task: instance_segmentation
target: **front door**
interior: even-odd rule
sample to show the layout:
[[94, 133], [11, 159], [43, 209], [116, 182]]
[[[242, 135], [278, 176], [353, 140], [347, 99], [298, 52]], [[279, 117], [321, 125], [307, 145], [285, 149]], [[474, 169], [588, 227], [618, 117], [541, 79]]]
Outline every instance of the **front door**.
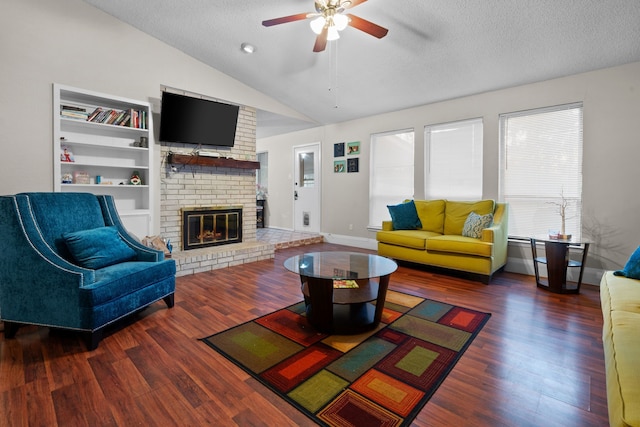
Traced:
[[309, 145], [294, 147], [294, 187], [293, 191], [294, 203], [294, 230], [319, 233], [320, 229], [320, 148], [318, 143]]

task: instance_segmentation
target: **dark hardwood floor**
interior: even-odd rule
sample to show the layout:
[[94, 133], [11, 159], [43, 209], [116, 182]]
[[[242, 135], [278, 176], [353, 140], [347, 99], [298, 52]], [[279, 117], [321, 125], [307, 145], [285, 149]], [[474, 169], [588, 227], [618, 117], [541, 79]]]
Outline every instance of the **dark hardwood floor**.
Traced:
[[[77, 334], [34, 327], [22, 327], [13, 341], [0, 336], [0, 426], [201, 426], [306, 426], [315, 424], [198, 339], [223, 330], [301, 300], [298, 277], [282, 268], [285, 258], [299, 253], [324, 250], [361, 250], [323, 243], [277, 251], [275, 259], [178, 278], [174, 309], [169, 309], [160, 301], [135, 316], [135, 321], [119, 325], [105, 337], [96, 351], [88, 352]], [[602, 318], [597, 287], [585, 285], [579, 295], [556, 295], [536, 288], [533, 277], [504, 273], [496, 274], [490, 285], [402, 266], [391, 277], [391, 289], [492, 313], [492, 317], [414, 422], [418, 426], [608, 426], [603, 355], [601, 336]]]

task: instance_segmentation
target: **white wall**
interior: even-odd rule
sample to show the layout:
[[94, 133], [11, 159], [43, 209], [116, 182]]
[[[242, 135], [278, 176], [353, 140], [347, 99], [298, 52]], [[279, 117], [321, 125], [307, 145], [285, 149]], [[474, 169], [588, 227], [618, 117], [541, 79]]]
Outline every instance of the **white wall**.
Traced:
[[[285, 115], [301, 117], [298, 113], [204, 64], [79, 0], [1, 0], [0, 13], [0, 143], [5, 154], [5, 160], [0, 168], [0, 195], [28, 191], [53, 191], [52, 86], [54, 82], [105, 93], [157, 103], [161, 95], [161, 85], [172, 87]], [[155, 223], [160, 224], [157, 214]]]
[[[269, 214], [267, 225], [292, 229], [292, 201], [288, 194], [291, 184], [292, 146], [317, 141], [322, 141], [322, 198], [322, 232], [330, 235], [345, 236], [372, 241], [376, 233], [367, 229], [369, 177], [369, 146], [371, 133], [410, 128], [415, 129], [415, 189], [417, 198], [423, 197], [424, 139], [424, 125], [478, 117], [482, 117], [484, 125], [484, 165], [483, 184], [484, 198], [498, 198], [499, 159], [499, 114], [509, 112], [581, 101], [584, 106], [583, 205], [584, 236], [592, 239], [588, 266], [592, 271], [588, 283], [598, 282], [601, 269], [616, 269], [622, 267], [631, 253], [640, 245], [640, 228], [637, 224], [637, 214], [640, 210], [640, 198], [637, 194], [638, 164], [640, 157], [640, 62], [628, 65], [451, 100], [339, 124], [257, 140], [257, 151], [269, 151], [269, 162], [278, 162], [269, 171]], [[334, 143], [343, 141], [361, 141], [360, 174], [336, 174], [332, 172]], [[528, 246], [511, 245], [509, 261], [530, 257]], [[354, 224], [354, 230], [348, 230], [348, 224]], [[528, 269], [531, 263], [522, 262]]]
[[[371, 240], [376, 235], [366, 229], [368, 207], [369, 139], [371, 133], [404, 128], [416, 128], [416, 198], [423, 193], [423, 125], [475, 117], [484, 117], [484, 197], [496, 198], [498, 185], [498, 113], [578, 101], [584, 101], [584, 185], [583, 190], [585, 234], [594, 236], [589, 263], [594, 268], [616, 268], [622, 266], [631, 252], [640, 244], [640, 232], [634, 221], [640, 202], [635, 191], [640, 148], [640, 62], [628, 65], [439, 103], [258, 141], [258, 151], [270, 151], [268, 225], [292, 229], [292, 146], [322, 141], [323, 183], [322, 232]], [[165, 85], [294, 117], [302, 117], [293, 110], [79, 0], [2, 0], [0, 19], [0, 143], [6, 156], [0, 171], [0, 195], [27, 191], [49, 191], [53, 190], [52, 86], [54, 82], [135, 99], [156, 101], [160, 96], [160, 86]], [[333, 142], [362, 141], [359, 174], [332, 174]]]

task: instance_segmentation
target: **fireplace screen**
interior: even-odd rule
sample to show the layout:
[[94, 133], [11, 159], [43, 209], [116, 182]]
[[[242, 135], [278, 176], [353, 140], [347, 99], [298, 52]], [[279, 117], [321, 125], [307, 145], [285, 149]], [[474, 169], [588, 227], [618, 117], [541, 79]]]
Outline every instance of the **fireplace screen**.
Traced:
[[242, 208], [197, 208], [195, 209], [183, 209], [183, 250], [187, 250], [219, 245], [242, 242]]

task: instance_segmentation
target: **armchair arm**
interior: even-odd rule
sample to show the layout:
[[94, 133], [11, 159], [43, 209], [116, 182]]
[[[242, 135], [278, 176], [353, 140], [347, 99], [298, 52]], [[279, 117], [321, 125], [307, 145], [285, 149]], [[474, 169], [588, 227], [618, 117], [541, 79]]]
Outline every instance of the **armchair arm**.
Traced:
[[393, 231], [393, 225], [392, 221], [383, 221], [382, 224], [382, 231]]
[[0, 254], [0, 317], [9, 321], [71, 327], [77, 326], [78, 313], [73, 308], [78, 306], [79, 288], [95, 281], [95, 271], [74, 265], [59, 256], [44, 240], [30, 208], [28, 198], [24, 196], [0, 196], [0, 234], [3, 239], [3, 249]]

